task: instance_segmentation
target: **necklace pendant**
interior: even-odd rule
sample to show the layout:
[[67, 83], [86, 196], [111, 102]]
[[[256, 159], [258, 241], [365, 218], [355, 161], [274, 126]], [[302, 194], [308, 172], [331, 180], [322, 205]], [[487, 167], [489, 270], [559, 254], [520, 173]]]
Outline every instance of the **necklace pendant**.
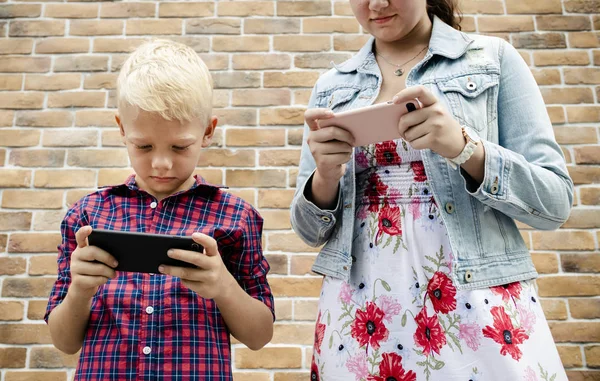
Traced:
[[404, 71], [400, 68], [399, 68], [393, 73], [397, 76], [402, 76], [404, 73]]

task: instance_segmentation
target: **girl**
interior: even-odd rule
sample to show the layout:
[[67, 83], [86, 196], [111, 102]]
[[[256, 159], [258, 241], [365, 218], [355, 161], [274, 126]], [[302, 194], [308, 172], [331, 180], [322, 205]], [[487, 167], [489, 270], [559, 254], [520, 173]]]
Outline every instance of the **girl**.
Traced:
[[[453, 0], [349, 0], [357, 21], [373, 36], [355, 56], [323, 75], [316, 83], [305, 116], [306, 123], [297, 190], [291, 207], [293, 228], [304, 241], [313, 246], [324, 245], [312, 269], [324, 276], [316, 326], [311, 379], [315, 380], [399, 381], [404, 380], [529, 380], [568, 380], [541, 308], [533, 280], [537, 275], [529, 253], [515, 223], [515, 219], [538, 229], [556, 229], [568, 218], [574, 190], [540, 93], [530, 71], [516, 50], [502, 39], [461, 33], [455, 16]], [[319, 121], [340, 111], [392, 100], [398, 104], [417, 99], [418, 109], [403, 116], [397, 125], [402, 139], [355, 148], [350, 133], [336, 127], [319, 128]]]

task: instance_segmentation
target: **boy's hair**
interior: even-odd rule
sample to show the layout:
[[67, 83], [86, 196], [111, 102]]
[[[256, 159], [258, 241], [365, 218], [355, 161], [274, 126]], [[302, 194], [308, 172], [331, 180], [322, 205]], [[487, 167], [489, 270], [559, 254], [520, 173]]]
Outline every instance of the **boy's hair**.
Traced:
[[145, 111], [158, 113], [162, 118], [169, 120], [190, 121], [195, 118], [199, 118], [204, 123], [208, 123], [211, 117], [212, 105], [212, 78], [206, 65], [193, 49], [183, 44], [164, 39], [158, 39], [143, 44], [136, 49], [125, 62], [119, 74], [117, 85], [117, 95], [119, 112], [125, 106], [133, 106]]

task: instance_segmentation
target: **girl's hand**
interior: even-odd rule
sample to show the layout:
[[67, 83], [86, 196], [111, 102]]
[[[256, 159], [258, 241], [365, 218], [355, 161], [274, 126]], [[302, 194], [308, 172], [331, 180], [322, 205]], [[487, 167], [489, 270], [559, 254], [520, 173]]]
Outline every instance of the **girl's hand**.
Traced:
[[353, 137], [349, 131], [333, 126], [320, 129], [318, 123], [318, 119], [326, 119], [333, 116], [333, 112], [327, 109], [321, 108], [306, 109], [305, 116], [305, 120], [310, 130], [307, 139], [308, 144], [317, 166], [317, 174], [328, 183], [337, 184], [345, 172], [346, 164], [351, 158], [353, 147]]
[[413, 148], [418, 150], [429, 149], [446, 158], [453, 158], [459, 155], [465, 147], [466, 143], [460, 124], [456, 120], [429, 90], [422, 86], [415, 86], [403, 90], [394, 96], [393, 101], [396, 105], [416, 98], [421, 102], [422, 108], [403, 115], [400, 120], [398, 127], [400, 134]]

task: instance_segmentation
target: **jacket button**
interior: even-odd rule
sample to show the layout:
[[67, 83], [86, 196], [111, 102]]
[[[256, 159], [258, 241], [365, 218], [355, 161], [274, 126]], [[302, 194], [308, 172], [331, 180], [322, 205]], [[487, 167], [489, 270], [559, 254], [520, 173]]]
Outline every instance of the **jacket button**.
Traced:
[[343, 266], [343, 270], [347, 271], [348, 270], [348, 266]]
[[327, 216], [322, 216], [321, 219], [324, 222], [329, 223], [331, 220], [332, 219]]
[[475, 91], [477, 88], [477, 86], [475, 82], [471, 81], [469, 81], [466, 86], [469, 91]]
[[496, 184], [492, 185], [491, 189], [491, 193], [494, 195], [496, 195], [498, 193], [499, 189], [498, 185], [494, 185]]
[[455, 210], [453, 203], [449, 202], [445, 204], [445, 209], [448, 214], [452, 214]]
[[471, 272], [472, 271], [467, 270], [465, 273], [465, 281], [467, 282], [471, 282], [473, 280], [473, 276]]

